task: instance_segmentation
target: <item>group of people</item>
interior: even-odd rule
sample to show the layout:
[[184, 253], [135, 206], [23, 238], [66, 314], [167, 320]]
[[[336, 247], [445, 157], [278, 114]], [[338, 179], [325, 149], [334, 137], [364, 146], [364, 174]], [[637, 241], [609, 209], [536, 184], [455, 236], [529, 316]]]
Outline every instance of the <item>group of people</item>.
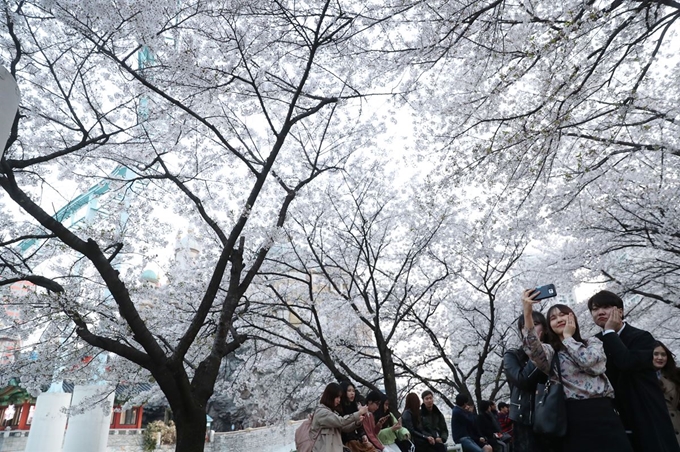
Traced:
[[[592, 338], [581, 338], [578, 321], [572, 309], [560, 303], [549, 308], [546, 316], [533, 309], [537, 292], [528, 289], [522, 293], [523, 313], [517, 321], [523, 343], [521, 348], [510, 350], [504, 354], [504, 369], [511, 391], [510, 404], [500, 403], [497, 411], [494, 402], [481, 401], [477, 415], [466, 394], [457, 395], [451, 418], [451, 439], [468, 452], [680, 452], [680, 374], [671, 351], [649, 333], [624, 322], [623, 302], [615, 293], [600, 291], [588, 300], [588, 308], [595, 324], [603, 330]], [[449, 431], [443, 413], [434, 403], [433, 393], [429, 390], [422, 393], [422, 404], [417, 394], [408, 393], [400, 419], [391, 413], [387, 397], [379, 391], [371, 391], [361, 405], [354, 385], [348, 382], [328, 384], [312, 417], [310, 436], [315, 440], [313, 452], [445, 452]], [[538, 385], [549, 381], [563, 386], [566, 409], [566, 435], [559, 437], [540, 436], [533, 432], [535, 396]]]
[[417, 394], [411, 392], [407, 395], [402, 416], [397, 419], [390, 411], [388, 398], [381, 391], [372, 391], [360, 402], [354, 385], [347, 381], [339, 384], [331, 383], [326, 386], [319, 404], [312, 415], [310, 436], [314, 441], [313, 452], [446, 452], [445, 444], [448, 438], [447, 423], [443, 414], [434, 403], [433, 393], [427, 390], [422, 394], [423, 400], [422, 405]]
[[477, 415], [474, 411], [474, 406], [467, 395], [457, 394], [455, 401], [455, 405], [452, 412], [451, 421], [452, 428], [451, 432], [453, 440], [462, 446], [464, 452], [508, 452], [509, 446], [512, 439], [512, 425], [508, 418], [509, 408], [507, 404], [500, 402], [497, 410], [494, 402], [484, 400], [480, 402]]
[[[654, 339], [649, 332], [636, 328], [624, 321], [623, 301], [614, 292], [600, 291], [588, 300], [588, 307], [594, 323], [603, 330], [593, 337], [585, 339], [581, 337], [578, 321], [572, 309], [562, 304], [556, 304], [549, 308], [546, 317], [533, 309], [537, 292], [528, 289], [522, 295], [523, 315], [517, 320], [523, 343], [522, 348], [508, 351], [504, 356], [505, 373], [511, 388], [510, 418], [513, 422], [513, 452], [555, 451], [566, 452], [680, 452], [680, 415], [677, 410], [680, 378], [672, 355], [667, 347]], [[532, 427], [536, 387], [548, 380], [554, 384], [561, 383], [566, 401], [566, 435], [559, 438], [536, 435]]]

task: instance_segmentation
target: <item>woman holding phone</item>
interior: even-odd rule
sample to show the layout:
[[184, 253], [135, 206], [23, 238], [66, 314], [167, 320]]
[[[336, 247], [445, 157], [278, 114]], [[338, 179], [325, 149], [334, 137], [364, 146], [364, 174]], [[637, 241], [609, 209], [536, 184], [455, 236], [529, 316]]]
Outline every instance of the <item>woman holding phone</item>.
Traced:
[[340, 386], [336, 383], [330, 383], [326, 387], [321, 397], [320, 403], [314, 412], [312, 419], [312, 424], [310, 430], [310, 437], [315, 439], [313, 448], [313, 452], [343, 452], [343, 445], [341, 436], [341, 432], [355, 429], [362, 424], [365, 415], [367, 415], [368, 408], [364, 406], [359, 408], [354, 412], [344, 416], [339, 414], [342, 390]]
[[402, 420], [395, 417], [390, 411], [388, 398], [383, 393], [380, 406], [374, 415], [377, 422], [382, 419], [385, 419], [378, 434], [379, 440], [385, 445], [396, 445], [401, 452], [415, 452], [415, 447], [410, 440], [409, 430], [402, 426]]
[[[535, 434], [533, 430], [533, 416], [535, 400], [535, 395], [538, 384], [544, 384], [547, 380], [547, 375], [536, 368], [523, 349], [519, 347], [505, 351], [503, 359], [505, 376], [511, 390], [510, 409], [509, 417], [513, 424], [512, 443], [513, 452], [559, 452], [559, 444], [553, 444], [553, 440]], [[544, 315], [536, 310], [532, 314], [536, 336], [543, 342], [547, 339], [548, 323]], [[517, 327], [521, 339], [525, 330], [524, 314], [517, 318]]]
[[557, 374], [552, 368], [553, 358], [557, 352], [557, 364], [560, 368], [566, 401], [567, 421], [567, 430], [563, 446], [564, 452], [632, 452], [632, 448], [628, 440], [622, 423], [614, 409], [613, 402], [614, 390], [605, 373], [606, 365], [606, 357], [601, 340], [594, 337], [586, 340], [581, 338], [580, 331], [576, 317], [572, 309], [562, 304], [553, 305], [548, 311], [547, 318], [548, 322], [547, 343], [542, 343], [537, 334], [533, 317], [533, 305], [538, 302], [534, 299], [539, 293], [532, 289], [523, 291], [522, 302], [524, 319], [523, 344], [524, 350], [538, 369], [545, 373], [552, 382], [561, 383]]
[[371, 391], [366, 397], [366, 403], [369, 413], [368, 415], [364, 417], [363, 424], [364, 430], [370, 443], [374, 446], [376, 450], [386, 452], [401, 452], [398, 446], [394, 444], [384, 444], [379, 438], [379, 434], [382, 428], [389, 418], [389, 413], [378, 418], [375, 417], [375, 413], [377, 413], [384, 397], [382, 393], [378, 391]]

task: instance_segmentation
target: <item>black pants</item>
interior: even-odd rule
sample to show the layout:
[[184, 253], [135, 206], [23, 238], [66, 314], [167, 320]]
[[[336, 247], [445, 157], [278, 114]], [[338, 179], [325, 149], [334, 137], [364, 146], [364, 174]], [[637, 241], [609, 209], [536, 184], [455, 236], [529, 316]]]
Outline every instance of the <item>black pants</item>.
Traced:
[[633, 452], [622, 423], [613, 406], [613, 400], [609, 398], [579, 399], [567, 399], [567, 434], [564, 440], [564, 452]]
[[415, 447], [411, 441], [407, 440], [396, 440], [395, 443], [399, 448], [402, 452], [413, 452], [415, 451]]
[[513, 422], [513, 439], [511, 445], [511, 452], [562, 452], [562, 438], [551, 438], [538, 435], [533, 432], [533, 426], [524, 424], [517, 422]]
[[426, 439], [415, 437], [411, 439], [415, 445], [416, 452], [446, 452], [446, 446], [441, 443], [436, 443], [432, 446]]

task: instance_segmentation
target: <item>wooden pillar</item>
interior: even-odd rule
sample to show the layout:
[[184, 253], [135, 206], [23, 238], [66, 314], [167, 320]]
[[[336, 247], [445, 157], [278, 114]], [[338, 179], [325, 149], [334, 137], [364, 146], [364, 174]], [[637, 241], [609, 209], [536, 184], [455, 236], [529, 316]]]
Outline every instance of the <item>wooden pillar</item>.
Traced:
[[120, 423], [121, 414], [122, 414], [120, 406], [115, 406], [113, 410], [113, 417], [112, 415], [113, 420], [111, 424], [110, 429], [119, 429], [121, 428]]
[[28, 418], [30, 410], [31, 403], [27, 401], [22, 404], [21, 408], [21, 412], [17, 427], [15, 427], [19, 430], [27, 430], [30, 428], [27, 423]]
[[136, 429], [141, 429], [142, 420], [143, 412], [143, 406], [139, 406], [137, 409], [137, 415]]

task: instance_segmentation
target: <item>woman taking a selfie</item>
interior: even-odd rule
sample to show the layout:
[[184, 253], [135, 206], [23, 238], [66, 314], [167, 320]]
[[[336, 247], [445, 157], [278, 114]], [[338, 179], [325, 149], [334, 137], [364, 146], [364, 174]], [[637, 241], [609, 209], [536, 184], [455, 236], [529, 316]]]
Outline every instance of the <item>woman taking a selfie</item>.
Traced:
[[525, 290], [522, 295], [522, 300], [525, 328], [523, 332], [523, 348], [537, 368], [549, 376], [551, 383], [560, 384], [560, 378], [552, 365], [553, 358], [557, 352], [556, 364], [559, 368], [566, 401], [566, 414], [567, 432], [563, 440], [564, 452], [632, 452], [632, 448], [628, 440], [622, 424], [613, 406], [614, 391], [611, 384], [605, 374], [606, 364], [606, 357], [601, 341], [594, 337], [586, 340], [581, 338], [577, 320], [572, 310], [568, 306], [560, 304], [553, 305], [546, 316], [548, 321], [547, 343], [541, 343], [537, 334], [532, 313], [538, 291]]
[[[549, 441], [536, 436], [533, 431], [533, 421], [534, 401], [537, 384], [547, 382], [547, 376], [536, 368], [522, 348], [515, 348], [505, 352], [503, 359], [505, 375], [511, 391], [510, 410], [509, 416], [513, 423], [513, 436], [512, 443], [514, 452], [550, 452], [554, 449], [549, 447]], [[535, 333], [539, 340], [544, 341], [547, 334], [548, 324], [543, 314], [537, 311], [533, 311], [532, 315], [534, 323]], [[517, 321], [518, 332], [523, 339], [522, 333], [525, 329], [524, 316], [520, 315]]]
[[362, 425], [363, 417], [367, 414], [368, 410], [365, 406], [358, 409], [354, 413], [343, 416], [339, 414], [342, 391], [341, 387], [336, 383], [330, 383], [326, 387], [322, 395], [320, 402], [313, 415], [310, 431], [310, 437], [316, 439], [313, 448], [313, 452], [343, 452], [343, 445], [341, 436], [341, 432], [355, 429]]

